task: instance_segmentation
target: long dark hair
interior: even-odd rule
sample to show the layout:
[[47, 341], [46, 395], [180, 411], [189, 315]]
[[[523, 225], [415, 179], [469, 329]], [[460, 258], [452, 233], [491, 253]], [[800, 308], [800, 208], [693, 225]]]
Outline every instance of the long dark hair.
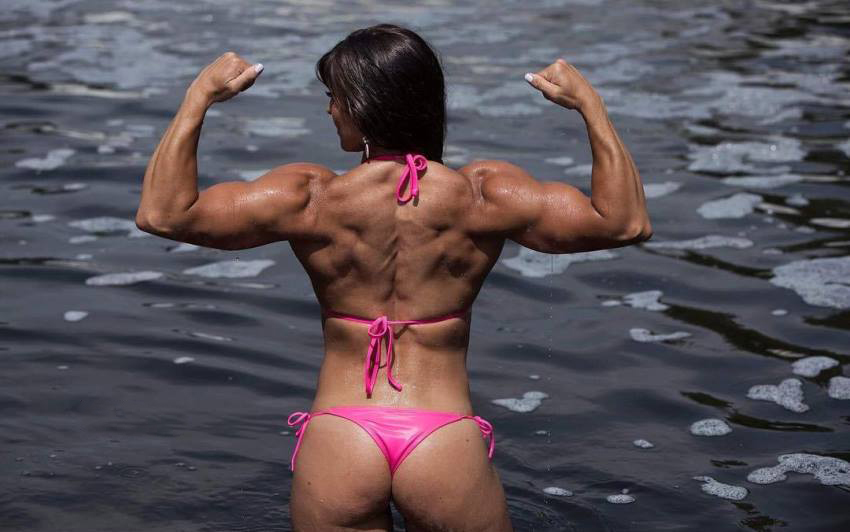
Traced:
[[446, 94], [443, 72], [437, 55], [424, 39], [411, 30], [390, 24], [382, 24], [354, 31], [320, 58], [315, 68], [318, 79], [329, 88], [337, 103], [346, 111], [363, 134], [373, 143], [387, 149], [421, 153], [431, 160], [441, 162], [446, 131]]

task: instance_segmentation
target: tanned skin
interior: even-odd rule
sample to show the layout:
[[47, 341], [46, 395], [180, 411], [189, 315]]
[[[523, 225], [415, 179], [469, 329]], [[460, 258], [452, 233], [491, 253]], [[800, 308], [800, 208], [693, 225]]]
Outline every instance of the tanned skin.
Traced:
[[[205, 111], [214, 103], [224, 101], [249, 88], [262, 71], [230, 51], [205, 68], [187, 90], [183, 103], [148, 163], [136, 223], [140, 229], [167, 239], [233, 251], [287, 240], [311, 280], [318, 302], [325, 308], [359, 316], [409, 320], [446, 315], [472, 304], [507, 239], [543, 253], [567, 253], [620, 247], [649, 239], [651, 230], [639, 172], [611, 122], [601, 97], [574, 67], [560, 59], [526, 79], [546, 98], [557, 105], [578, 111], [585, 120], [593, 158], [591, 197], [565, 182], [540, 182], [519, 167], [504, 161], [477, 161], [456, 171], [431, 160], [420, 180], [420, 199], [402, 206], [395, 201], [395, 188], [403, 167], [397, 161], [370, 161], [339, 175], [322, 165], [301, 162], [279, 166], [252, 182], [226, 182], [198, 191], [196, 151]], [[304, 434], [292, 483], [290, 506], [293, 530], [392, 530], [389, 500], [403, 513], [408, 530], [512, 530], [502, 485], [477, 426], [471, 419], [453, 423], [435, 431], [407, 457], [394, 475], [371, 437], [353, 422], [334, 416], [317, 416]], [[456, 318], [428, 325], [396, 326], [393, 374], [403, 385], [402, 393], [389, 386], [383, 366], [370, 399], [363, 390], [363, 360], [368, 342], [365, 326], [334, 318], [323, 320], [325, 350], [311, 411], [342, 405], [410, 407], [473, 414], [466, 369], [470, 319]], [[327, 111], [336, 126], [343, 151], [363, 151], [362, 134], [331, 94]], [[370, 145], [370, 156], [392, 152], [380, 146]]]

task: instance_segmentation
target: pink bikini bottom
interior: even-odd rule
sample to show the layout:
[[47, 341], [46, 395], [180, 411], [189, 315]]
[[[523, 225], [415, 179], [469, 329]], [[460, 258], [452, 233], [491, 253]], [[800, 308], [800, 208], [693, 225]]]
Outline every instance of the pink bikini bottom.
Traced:
[[294, 471], [296, 457], [306, 428], [312, 418], [319, 415], [334, 415], [354, 422], [366, 431], [373, 439], [386, 458], [392, 475], [407, 456], [426, 438], [434, 431], [443, 426], [465, 419], [473, 419], [478, 425], [484, 439], [489, 438], [488, 458], [492, 459], [495, 444], [492, 425], [480, 417], [451, 412], [406, 408], [371, 406], [338, 406], [311, 413], [305, 412], [294, 412], [289, 416], [288, 425], [292, 427], [301, 425], [296, 432], [297, 442], [291, 458], [291, 470]]

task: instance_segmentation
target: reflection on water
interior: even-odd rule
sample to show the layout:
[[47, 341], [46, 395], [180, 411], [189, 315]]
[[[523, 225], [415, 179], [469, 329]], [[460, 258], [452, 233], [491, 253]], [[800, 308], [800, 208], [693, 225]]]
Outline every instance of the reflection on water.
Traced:
[[850, 485], [848, 436], [850, 293], [850, 103], [846, 57], [850, 49], [850, 18], [844, 1], [735, 1], [709, 4], [591, 0], [428, 2], [193, 2], [100, 3], [89, 0], [11, 0], [0, 14], [0, 128], [3, 132], [0, 207], [0, 407], [3, 432], [0, 524], [15, 530], [91, 529], [287, 530], [292, 439], [282, 415], [310, 404], [322, 350], [318, 309], [309, 282], [286, 244], [228, 253], [144, 236], [133, 224], [145, 164], [194, 73], [223, 51], [233, 50], [267, 67], [251, 91], [209, 112], [200, 148], [201, 185], [254, 178], [278, 164], [306, 159], [344, 170], [357, 162], [339, 149], [313, 69], [318, 56], [355, 27], [388, 21], [413, 26], [438, 48], [448, 74], [450, 116], [446, 163], [458, 166], [478, 158], [510, 159], [543, 180], [568, 181], [588, 192], [591, 157], [579, 116], [556, 108], [530, 90], [521, 77], [561, 56], [574, 63], [598, 88], [642, 172], [656, 236], [639, 247], [564, 256], [545, 255], [509, 244], [475, 307], [469, 362], [475, 410], [494, 424], [500, 442], [495, 456], [517, 530], [779, 529], [832, 530], [840, 528]]

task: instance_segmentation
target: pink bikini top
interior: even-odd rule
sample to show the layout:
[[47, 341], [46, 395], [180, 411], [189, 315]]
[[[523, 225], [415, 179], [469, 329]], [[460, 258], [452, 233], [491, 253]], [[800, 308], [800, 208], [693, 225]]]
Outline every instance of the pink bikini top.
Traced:
[[[457, 312], [440, 317], [417, 320], [389, 320], [385, 315], [370, 319], [360, 317], [323, 309], [324, 316], [336, 318], [369, 325], [367, 331], [370, 337], [370, 341], [364, 362], [364, 381], [367, 398], [371, 396], [377, 378], [378, 368], [383, 367], [382, 360], [382, 345], [386, 340], [387, 348], [387, 377], [390, 384], [398, 391], [402, 391], [402, 385], [396, 381], [392, 374], [392, 366], [394, 353], [393, 342], [394, 335], [391, 325], [404, 324], [425, 324], [434, 323], [466, 315], [471, 310], [467, 307]], [[402, 155], [385, 155], [373, 157], [367, 160], [393, 160], [404, 157], [406, 161], [406, 167], [399, 180], [396, 192], [397, 201], [401, 204], [409, 202], [413, 197], [418, 197], [418, 187], [419, 171], [427, 169], [427, 160], [423, 155], [409, 153]], [[408, 179], [410, 183], [408, 195], [404, 198], [400, 192]]]
[[348, 315], [331, 310], [323, 310], [324, 317], [331, 317], [369, 325], [367, 330], [370, 340], [364, 362], [364, 381], [367, 398], [371, 396], [377, 377], [379, 367], [383, 367], [382, 360], [382, 346], [385, 340], [387, 344], [387, 359], [386, 364], [388, 382], [398, 391], [402, 391], [402, 385], [396, 381], [392, 374], [392, 369], [394, 352], [393, 343], [394, 334], [391, 326], [399, 324], [429, 324], [464, 316], [470, 311], [469, 307], [454, 313], [439, 317], [419, 320], [390, 320], [384, 315], [371, 319]]
[[[398, 154], [392, 154], [377, 156], [370, 158], [366, 162], [373, 160], [394, 160], [403, 157], [406, 159], [406, 167], [400, 178], [397, 186], [396, 195], [399, 204], [404, 204], [410, 201], [414, 197], [418, 197], [419, 187], [418, 188], [419, 171], [427, 170], [427, 159], [422, 155], [409, 153], [404, 155]], [[406, 181], [410, 181], [408, 193], [406, 198], [401, 195], [401, 191]]]

